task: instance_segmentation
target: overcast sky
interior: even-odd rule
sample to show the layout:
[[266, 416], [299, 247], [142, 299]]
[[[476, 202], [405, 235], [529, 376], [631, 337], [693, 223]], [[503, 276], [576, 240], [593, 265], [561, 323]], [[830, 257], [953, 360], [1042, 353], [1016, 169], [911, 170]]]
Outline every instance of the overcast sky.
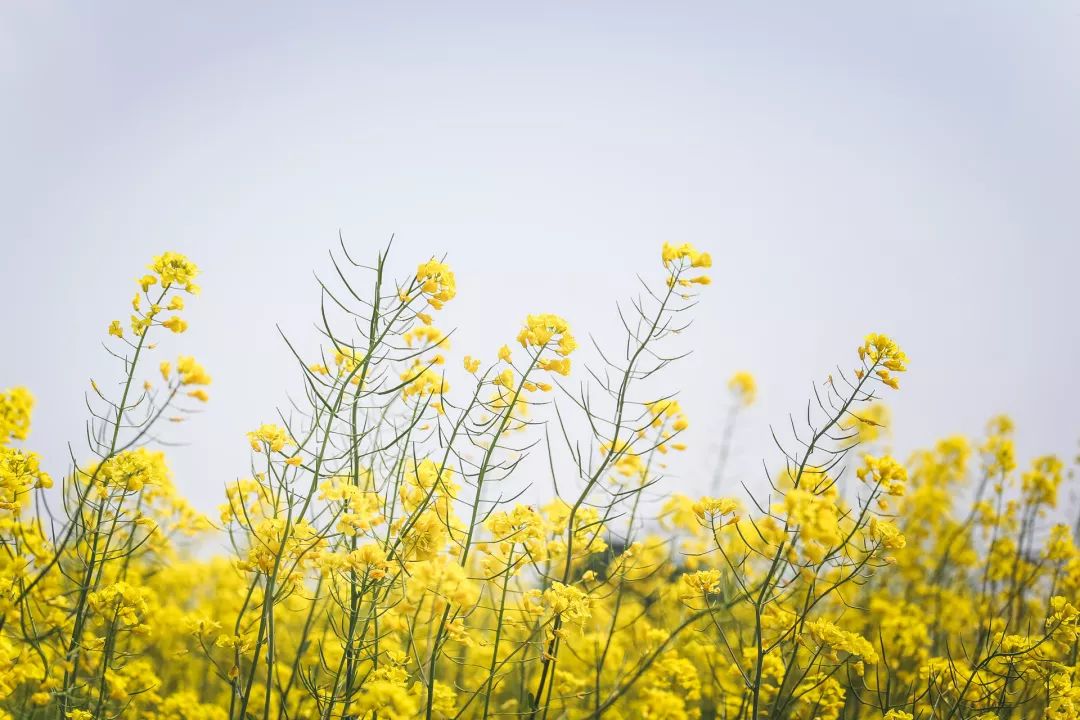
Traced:
[[458, 275], [459, 297], [447, 308], [445, 325], [459, 327], [454, 353], [492, 356], [528, 311], [565, 314], [580, 334], [613, 332], [614, 299], [633, 292], [636, 272], [656, 275], [662, 241], [689, 241], [713, 253], [715, 271], [686, 342], [696, 350], [671, 379], [692, 419], [689, 453], [675, 465], [681, 487], [705, 489], [726, 404], [723, 383], [735, 369], [751, 369], [760, 380], [760, 400], [739, 428], [733, 469], [740, 480], [760, 478], [762, 457], [775, 464], [767, 427], [804, 408], [811, 381], [851, 361], [866, 331], [890, 332], [908, 352], [912, 366], [894, 397], [895, 443], [902, 455], [946, 433], [978, 434], [991, 414], [1008, 411], [1018, 420], [1021, 452], [1075, 454], [1080, 425], [1076, 273], [1080, 263], [1080, 5], [1074, 2], [864, 3], [212, 3], [63, 3], [13, 0], [0, 9], [0, 243], [6, 326], [0, 352], [0, 386], [29, 385], [39, 400], [30, 446], [48, 454], [52, 471], [62, 472], [68, 438], [80, 453], [87, 380], [116, 374], [100, 345], [110, 319], [126, 317], [134, 280], [154, 253], [175, 248], [201, 264], [203, 295], [190, 305], [191, 330], [167, 348], [199, 356], [215, 379], [206, 413], [172, 434], [178, 483], [205, 509], [221, 501], [221, 485], [247, 472], [245, 431], [270, 418], [297, 376], [275, 326], [308, 339], [319, 299], [312, 271], [324, 272], [339, 229], [355, 253], [371, 255], [395, 232], [394, 266], [403, 273], [430, 255], [446, 253]]

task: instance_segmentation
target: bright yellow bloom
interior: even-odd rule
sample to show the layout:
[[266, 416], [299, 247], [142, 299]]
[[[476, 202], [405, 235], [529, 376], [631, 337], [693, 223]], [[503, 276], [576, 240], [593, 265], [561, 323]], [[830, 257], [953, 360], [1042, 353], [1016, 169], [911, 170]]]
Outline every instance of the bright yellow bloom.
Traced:
[[406, 383], [402, 389], [402, 396], [406, 398], [414, 396], [422, 397], [432, 395], [440, 395], [449, 392], [449, 385], [441, 374], [416, 358], [410, 367], [400, 375], [401, 380]]
[[[677, 401], [670, 399], [664, 399], [646, 404], [646, 410], [651, 416], [650, 427], [659, 429], [657, 450], [662, 453], [666, 453], [669, 448], [677, 450], [684, 450], [686, 446], [681, 442], [668, 444], [667, 441], [675, 435], [689, 428], [689, 422], [688, 418]], [[645, 432], [644, 428], [639, 431], [639, 436], [643, 436]]]
[[408, 346], [412, 347], [418, 340], [422, 345], [430, 347], [449, 348], [450, 344], [444, 333], [438, 329], [430, 325], [422, 325], [411, 329], [404, 334], [403, 338]]
[[171, 486], [170, 475], [163, 452], [142, 447], [122, 452], [108, 459], [96, 467], [92, 467], [82, 471], [83, 476], [94, 477], [98, 486], [103, 489], [118, 489], [126, 493], [137, 493], [148, 486], [161, 488]]
[[896, 550], [904, 548], [906, 544], [906, 539], [897, 526], [890, 521], [882, 520], [875, 516], [871, 516], [868, 526], [869, 536], [875, 542], [880, 543], [883, 548], [892, 550]]
[[693, 503], [692, 508], [694, 515], [700, 520], [714, 520], [719, 517], [737, 512], [740, 507], [740, 503], [736, 500], [732, 498], [721, 498], [703, 497]]
[[[561, 356], [566, 357], [577, 347], [576, 343], [565, 319], [553, 314], [529, 314], [516, 340], [525, 348], [531, 347], [538, 350], [551, 349]], [[510, 348], [505, 348], [507, 356]]]
[[680, 578], [680, 582], [685, 588], [683, 597], [693, 597], [710, 594], [714, 594], [720, 592], [721, 575], [718, 570], [713, 569], [684, 574]]
[[864, 466], [856, 471], [857, 477], [865, 483], [879, 487], [888, 495], [897, 496], [904, 495], [908, 478], [906, 469], [890, 456], [875, 457], [867, 454], [864, 458]]
[[432, 259], [418, 267], [415, 280], [420, 284], [420, 290], [434, 309], [441, 309], [445, 303], [453, 299], [456, 294], [456, 285], [454, 275], [447, 264]]
[[48, 488], [52, 486], [52, 478], [40, 468], [40, 457], [36, 453], [0, 446], [0, 519], [4, 518], [8, 512], [17, 516], [29, 503], [31, 490], [35, 488]]
[[[211, 384], [211, 378], [206, 372], [204, 368], [190, 356], [180, 356], [177, 361], [177, 369], [180, 379], [181, 385], [188, 386], [205, 386]], [[162, 371], [163, 376], [168, 379], [168, 364], [163, 362]]]
[[[898, 382], [891, 373], [905, 372], [907, 368], [908, 357], [891, 338], [881, 334], [873, 333], [867, 335], [864, 344], [857, 349], [861, 361], [867, 363], [866, 367], [875, 369], [875, 375], [885, 384], [894, 389], [898, 389]], [[856, 374], [861, 379], [866, 371], [860, 368]]]
[[840, 653], [863, 660], [870, 663], [876, 663], [879, 657], [872, 644], [856, 633], [845, 631], [826, 620], [819, 620], [806, 622], [804, 634], [799, 639], [804, 643], [820, 649], [825, 657], [832, 662], [838, 662]]
[[[155, 257], [148, 268], [155, 273], [163, 286], [182, 286], [189, 292], [197, 295], [198, 289], [193, 283], [194, 278], [200, 273], [196, 265], [183, 255], [175, 252], [167, 252]], [[143, 279], [144, 291], [150, 286]]]
[[894, 709], [890, 709], [883, 715], [883, 720], [914, 720], [914, 716], [910, 713], [900, 710]]
[[569, 375], [571, 368], [571, 358], [541, 358], [537, 364], [540, 369], [565, 376]]
[[25, 388], [17, 387], [0, 392], [0, 445], [6, 445], [12, 440], [25, 440], [28, 436], [30, 429], [31, 417], [34, 401], [32, 394]]
[[591, 616], [591, 604], [588, 596], [576, 588], [555, 581], [550, 588], [544, 591], [543, 597], [553, 613], [565, 623], [572, 623], [583, 627]]
[[1031, 470], [1023, 474], [1021, 481], [1021, 488], [1028, 503], [1033, 506], [1045, 506], [1051, 508], [1057, 507], [1058, 490], [1063, 478], [1063, 470], [1064, 466], [1061, 460], [1054, 456], [1050, 455], [1037, 458], [1033, 463]]
[[257, 430], [246, 433], [252, 450], [256, 452], [262, 452], [265, 446], [272, 452], [281, 452], [288, 445], [294, 444], [285, 429], [275, 424], [263, 424]]
[[700, 252], [689, 243], [683, 243], [679, 245], [675, 245], [665, 242], [662, 248], [662, 260], [665, 267], [671, 268], [680, 261], [684, 260], [689, 262], [690, 267], [711, 267], [712, 263], [711, 256], [706, 252]]
[[818, 561], [823, 551], [839, 544], [842, 540], [837, 509], [834, 498], [816, 495], [812, 492], [801, 489], [791, 489], [786, 492], [784, 506], [791, 523], [797, 527], [804, 541], [811, 544], [803, 547], [812, 560]]
[[735, 397], [739, 404], [745, 407], [753, 404], [755, 400], [757, 388], [755, 379], [753, 375], [746, 371], [738, 371], [730, 379], [728, 383], [728, 387]]
[[120, 622], [129, 627], [135, 627], [141, 625], [144, 617], [149, 613], [150, 609], [148, 602], [149, 594], [148, 590], [136, 587], [126, 582], [119, 582], [108, 586], [99, 591], [90, 593], [88, 600], [90, 608], [96, 612], [106, 617], [116, 616]]
[[188, 328], [187, 322], [180, 317], [175, 315], [162, 322], [162, 325], [177, 334], [182, 333]]

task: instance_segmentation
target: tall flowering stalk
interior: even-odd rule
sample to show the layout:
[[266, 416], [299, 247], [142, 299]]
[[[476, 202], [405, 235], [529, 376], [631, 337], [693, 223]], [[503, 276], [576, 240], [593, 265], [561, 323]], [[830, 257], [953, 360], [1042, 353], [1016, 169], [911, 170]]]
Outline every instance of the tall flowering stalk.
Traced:
[[[116, 320], [107, 327], [113, 343], [105, 348], [120, 364], [119, 388], [113, 392], [92, 381], [87, 436], [92, 462], [73, 461], [56, 495], [45, 493], [53, 484], [35, 454], [4, 447], [5, 484], [9, 490], [13, 479], [20, 486], [5, 509], [3, 543], [8, 558], [4, 609], [0, 624], [8, 634], [15, 629], [23, 646], [15, 677], [36, 687], [19, 702], [22, 714], [48, 714], [50, 705], [59, 717], [101, 716], [111, 704], [110, 695], [126, 682], [124, 674], [134, 666], [127, 661], [142, 650], [151, 594], [139, 581], [172, 554], [163, 537], [168, 532], [193, 533], [205, 528], [205, 523], [175, 491], [163, 453], [146, 446], [168, 411], [184, 411], [184, 401], [206, 402], [210, 377], [191, 357], [181, 357], [175, 377], [164, 371], [162, 386], [138, 378], [145, 372], [140, 361], [156, 347], [150, 336], [163, 329], [179, 334], [188, 328], [182, 316], [186, 296], [197, 294], [197, 267], [180, 254], [166, 253], [155, 258], [133, 298], [129, 330]], [[30, 402], [24, 390], [11, 392], [16, 418], [8, 437], [27, 438]], [[36, 517], [23, 516], [33, 490], [43, 491], [35, 501]], [[60, 503], [62, 513], [54, 515], [49, 498]]]

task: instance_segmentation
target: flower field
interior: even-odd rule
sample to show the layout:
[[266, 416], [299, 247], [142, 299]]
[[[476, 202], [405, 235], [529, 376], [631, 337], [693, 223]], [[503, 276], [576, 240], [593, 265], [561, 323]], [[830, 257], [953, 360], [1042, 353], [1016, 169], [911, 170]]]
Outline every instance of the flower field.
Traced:
[[[438, 314], [457, 294], [454, 273], [444, 261], [430, 258], [404, 277], [390, 277], [385, 253], [370, 259], [335, 253], [335, 284], [322, 286], [321, 347], [281, 346], [295, 357], [303, 390], [273, 423], [253, 417], [246, 436], [252, 455], [248, 478], [220, 478], [220, 513], [206, 518], [183, 498], [184, 479], [173, 479], [159, 431], [211, 400], [211, 372], [192, 356], [162, 357], [156, 340], [186, 331], [185, 305], [201, 301], [197, 265], [175, 252], [158, 255], [134, 285], [128, 320], [101, 320], [115, 375], [89, 389], [86, 438], [72, 438], [72, 458], [43, 458], [33, 452], [31, 391], [17, 386], [0, 394], [0, 718], [193, 720], [561, 718], [990, 720], [1079, 717], [1080, 558], [1067, 497], [1068, 462], [1052, 455], [1017, 459], [1008, 417], [992, 418], [982, 438], [948, 437], [903, 459], [883, 451], [888, 394], [900, 391], [909, 361], [896, 340], [874, 332], [838, 352], [835, 371], [815, 387], [806, 416], [781, 433], [753, 494], [733, 481], [708, 497], [688, 497], [667, 484], [665, 460], [688, 449], [682, 434], [691, 421], [678, 402], [676, 334], [692, 343], [694, 304], [707, 298], [711, 257], [690, 245], [664, 245], [638, 296], [618, 305], [619, 343], [585, 349], [587, 331], [554, 314], [529, 314], [499, 348], [456, 355]], [[755, 399], [755, 378], [740, 372], [729, 381], [730, 420]], [[546, 501], [523, 500], [525, 459], [545, 469]]]

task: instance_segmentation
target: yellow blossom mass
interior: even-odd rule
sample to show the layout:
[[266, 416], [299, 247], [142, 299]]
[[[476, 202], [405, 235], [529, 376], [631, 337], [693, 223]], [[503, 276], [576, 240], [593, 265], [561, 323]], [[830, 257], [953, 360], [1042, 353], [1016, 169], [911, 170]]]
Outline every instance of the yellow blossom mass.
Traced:
[[[1076, 462], [1057, 453], [1022, 458], [1014, 421], [997, 415], [978, 438], [953, 435], [900, 456], [889, 449], [888, 414], [876, 395], [909, 366], [895, 340], [871, 333], [858, 348], [860, 367], [821, 384], [788, 427], [758, 428], [775, 447], [759, 471], [722, 472], [735, 417], [756, 399], [757, 381], [744, 371], [710, 388], [679, 387], [678, 361], [696, 329], [688, 320], [712, 257], [689, 244], [662, 245], [663, 275], [611, 319], [616, 341], [597, 344], [575, 382], [564, 381], [578, 344], [563, 316], [531, 313], [483, 374], [479, 358], [463, 356], [463, 374], [447, 362], [450, 333], [436, 328], [431, 315], [457, 295], [454, 273], [435, 258], [392, 281], [382, 261], [355, 269], [333, 310], [319, 317], [322, 341], [281, 395], [280, 419], [233, 438], [245, 461], [218, 455], [174, 474], [167, 460], [211, 383], [210, 373], [189, 354], [161, 358], [160, 338], [190, 346], [184, 310], [200, 270], [177, 252], [158, 255], [138, 282], [130, 324], [98, 319], [113, 373], [89, 383], [85, 434], [55, 458], [29, 447], [34, 397], [22, 386], [0, 392], [0, 720], [399, 720], [550, 719], [903, 720], [1080, 719], [1080, 551], [1075, 520]], [[686, 413], [686, 407], [721, 406], [729, 420], [721, 429]], [[180, 490], [195, 491], [217, 509], [211, 521]]]

